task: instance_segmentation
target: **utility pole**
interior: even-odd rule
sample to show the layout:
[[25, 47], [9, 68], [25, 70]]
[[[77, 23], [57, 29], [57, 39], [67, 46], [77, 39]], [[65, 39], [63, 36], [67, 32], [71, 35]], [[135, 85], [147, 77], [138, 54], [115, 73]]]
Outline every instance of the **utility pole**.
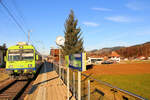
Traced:
[[28, 45], [30, 41], [30, 32], [32, 32], [32, 30], [28, 30]]
[[28, 30], [28, 43], [29, 45], [30, 35], [30, 30]]

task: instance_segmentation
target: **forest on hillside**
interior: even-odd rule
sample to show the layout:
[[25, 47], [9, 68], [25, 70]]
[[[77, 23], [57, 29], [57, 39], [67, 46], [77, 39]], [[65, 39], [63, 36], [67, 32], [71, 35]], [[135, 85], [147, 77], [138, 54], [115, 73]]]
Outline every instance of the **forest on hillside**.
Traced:
[[109, 56], [110, 55], [112, 51], [116, 51], [120, 56], [125, 58], [134, 57], [140, 57], [141, 56], [150, 57], [150, 42], [147, 42], [147, 43], [136, 45], [128, 47], [121, 47], [121, 46], [109, 48], [104, 48], [97, 50], [99, 49], [95, 49], [86, 53], [88, 54], [86, 55], [91, 56], [93, 55], [98, 56]]
[[117, 53], [123, 57], [129, 58], [130, 57], [138, 57], [142, 56], [149, 57], [150, 55], [150, 42], [148, 42], [143, 44], [142, 44], [129, 47], [121, 48], [115, 51], [117, 52]]

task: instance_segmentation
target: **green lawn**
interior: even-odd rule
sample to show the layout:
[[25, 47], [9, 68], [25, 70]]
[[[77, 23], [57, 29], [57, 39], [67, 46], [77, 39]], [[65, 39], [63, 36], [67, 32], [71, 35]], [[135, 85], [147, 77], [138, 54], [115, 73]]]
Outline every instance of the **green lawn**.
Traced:
[[95, 78], [96, 78], [103, 81], [107, 82], [113, 85], [114, 86], [116, 86], [120, 88], [128, 91], [143, 97], [147, 99], [150, 99], [150, 74], [139, 74], [141, 75], [137, 74], [139, 75], [107, 75], [95, 76]]

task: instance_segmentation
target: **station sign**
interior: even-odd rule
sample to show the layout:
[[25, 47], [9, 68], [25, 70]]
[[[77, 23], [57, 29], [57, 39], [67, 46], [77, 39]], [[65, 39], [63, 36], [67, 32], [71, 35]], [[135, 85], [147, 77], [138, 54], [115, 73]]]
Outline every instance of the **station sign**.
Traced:
[[80, 71], [86, 71], [86, 53], [80, 53], [78, 54], [73, 54], [66, 56], [65, 57], [66, 66], [73, 69]]

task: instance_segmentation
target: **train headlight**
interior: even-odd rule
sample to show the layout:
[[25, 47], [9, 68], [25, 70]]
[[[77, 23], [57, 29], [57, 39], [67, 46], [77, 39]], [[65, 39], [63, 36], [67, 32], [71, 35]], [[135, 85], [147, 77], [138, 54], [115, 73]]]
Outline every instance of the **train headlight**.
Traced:
[[32, 67], [32, 64], [28, 64], [28, 67]]
[[13, 65], [9, 65], [9, 68], [13, 68]]

